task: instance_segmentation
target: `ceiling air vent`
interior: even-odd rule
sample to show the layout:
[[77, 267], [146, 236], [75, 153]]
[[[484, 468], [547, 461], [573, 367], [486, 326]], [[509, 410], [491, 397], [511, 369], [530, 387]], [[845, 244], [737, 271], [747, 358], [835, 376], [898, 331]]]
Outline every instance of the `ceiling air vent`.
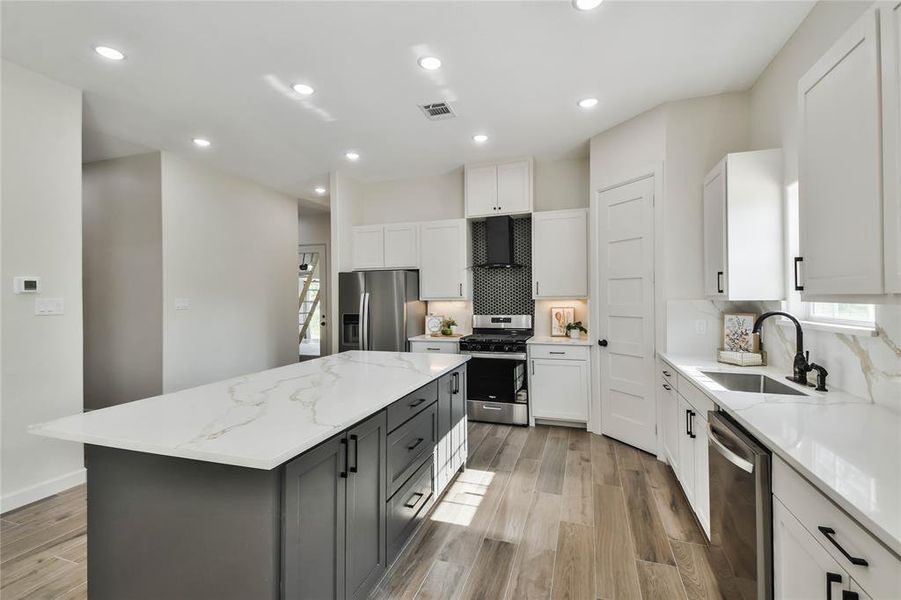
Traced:
[[445, 102], [437, 102], [418, 106], [429, 120], [440, 120], [454, 118], [455, 116], [453, 110], [449, 104]]

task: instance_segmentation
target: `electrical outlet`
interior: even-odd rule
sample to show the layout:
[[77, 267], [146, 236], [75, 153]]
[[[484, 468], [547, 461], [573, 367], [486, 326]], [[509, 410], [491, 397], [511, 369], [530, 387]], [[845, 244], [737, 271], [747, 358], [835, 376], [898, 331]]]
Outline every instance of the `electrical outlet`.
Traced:
[[697, 335], [705, 335], [707, 331], [707, 321], [705, 320], [699, 319], [695, 321], [695, 330]]
[[189, 310], [191, 305], [189, 298], [176, 298], [174, 302], [175, 310], [178, 311]]
[[65, 312], [64, 298], [35, 298], [34, 313], [37, 316], [63, 315]]

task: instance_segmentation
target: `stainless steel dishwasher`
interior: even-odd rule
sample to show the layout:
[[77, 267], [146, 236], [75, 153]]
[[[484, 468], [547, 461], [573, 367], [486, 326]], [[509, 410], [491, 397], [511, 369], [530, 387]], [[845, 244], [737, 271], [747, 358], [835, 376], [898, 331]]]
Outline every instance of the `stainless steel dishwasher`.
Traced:
[[771, 463], [771, 454], [765, 448], [724, 413], [711, 411], [708, 415], [708, 443], [710, 491], [711, 547], [721, 550], [728, 563], [727, 568], [715, 570], [722, 591], [729, 595], [735, 594], [743, 598], [756, 598], [760, 600], [771, 600], [773, 596]]

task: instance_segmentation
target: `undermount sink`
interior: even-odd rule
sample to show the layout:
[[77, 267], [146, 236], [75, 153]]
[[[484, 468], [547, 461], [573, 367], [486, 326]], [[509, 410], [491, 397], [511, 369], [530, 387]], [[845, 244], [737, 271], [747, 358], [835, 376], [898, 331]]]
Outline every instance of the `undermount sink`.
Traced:
[[725, 372], [701, 372], [728, 390], [732, 391], [773, 394], [806, 396], [806, 394], [767, 376], [758, 374]]

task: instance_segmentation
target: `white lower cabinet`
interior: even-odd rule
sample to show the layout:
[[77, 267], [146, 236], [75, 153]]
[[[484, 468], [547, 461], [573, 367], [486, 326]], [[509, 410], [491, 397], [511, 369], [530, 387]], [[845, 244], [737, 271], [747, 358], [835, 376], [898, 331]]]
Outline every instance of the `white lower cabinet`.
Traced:
[[678, 421], [682, 426], [679, 432], [678, 441], [678, 450], [679, 462], [673, 467], [679, 481], [690, 504], [695, 508], [695, 479], [696, 462], [694, 458], [696, 443], [689, 430], [689, 423], [692, 407], [682, 396], [677, 395], [678, 405]]
[[459, 341], [440, 340], [436, 341], [424, 340], [410, 341], [410, 352], [425, 353], [432, 353], [459, 354]]
[[658, 385], [657, 392], [661, 418], [661, 439], [663, 446], [663, 453], [671, 465], [676, 465], [678, 461], [679, 440], [678, 405], [678, 397], [675, 386], [675, 379], [672, 368], [658, 360]]
[[574, 349], [563, 346], [545, 345], [529, 345], [529, 382], [531, 415], [535, 418], [579, 422], [588, 422], [590, 393], [588, 347], [579, 347], [578, 352]]

